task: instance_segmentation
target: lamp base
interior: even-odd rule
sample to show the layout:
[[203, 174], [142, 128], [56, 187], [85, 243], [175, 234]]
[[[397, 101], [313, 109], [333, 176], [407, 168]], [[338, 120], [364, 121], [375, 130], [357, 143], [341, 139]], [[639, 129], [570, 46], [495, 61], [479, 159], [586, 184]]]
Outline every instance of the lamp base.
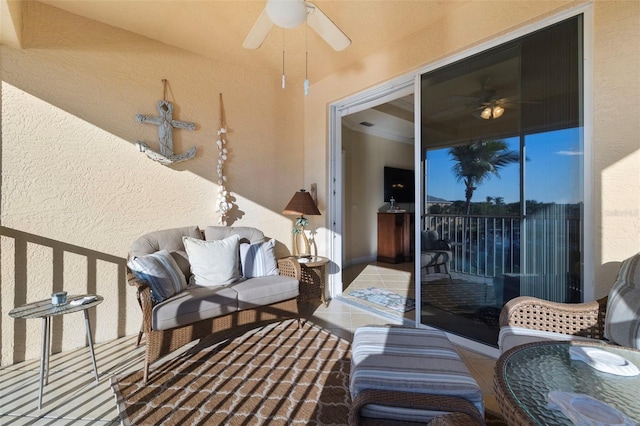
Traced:
[[299, 258], [308, 258], [312, 256], [311, 254], [310, 245], [305, 233], [304, 227], [300, 226], [300, 232], [295, 236], [294, 240], [294, 244], [295, 256]]

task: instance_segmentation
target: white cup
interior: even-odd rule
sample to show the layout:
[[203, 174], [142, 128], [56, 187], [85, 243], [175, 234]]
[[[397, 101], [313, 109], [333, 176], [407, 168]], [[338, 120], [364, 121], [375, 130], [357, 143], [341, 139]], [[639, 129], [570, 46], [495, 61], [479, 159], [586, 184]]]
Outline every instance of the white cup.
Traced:
[[55, 306], [62, 306], [66, 304], [67, 302], [67, 292], [65, 291], [61, 291], [63, 292], [58, 292], [52, 293], [51, 303]]

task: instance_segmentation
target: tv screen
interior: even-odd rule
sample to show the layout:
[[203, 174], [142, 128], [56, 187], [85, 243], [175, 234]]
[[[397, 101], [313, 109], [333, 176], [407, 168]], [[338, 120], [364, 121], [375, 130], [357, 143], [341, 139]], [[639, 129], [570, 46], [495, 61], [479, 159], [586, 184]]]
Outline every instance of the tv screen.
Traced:
[[390, 198], [393, 197], [397, 203], [415, 203], [414, 196], [414, 171], [404, 169], [389, 167], [384, 167], [384, 202], [389, 202]]

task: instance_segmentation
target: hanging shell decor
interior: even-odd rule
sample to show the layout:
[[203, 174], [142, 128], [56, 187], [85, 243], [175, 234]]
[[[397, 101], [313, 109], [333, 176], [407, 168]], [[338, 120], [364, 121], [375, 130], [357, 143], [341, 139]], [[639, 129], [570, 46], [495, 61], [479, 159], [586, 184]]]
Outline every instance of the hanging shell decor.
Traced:
[[224, 114], [223, 109], [222, 94], [220, 94], [220, 128], [217, 133], [218, 137], [216, 142], [218, 149], [217, 171], [218, 181], [218, 194], [216, 202], [216, 212], [220, 215], [218, 219], [218, 224], [226, 226], [228, 221], [230, 212], [233, 207], [233, 203], [231, 201], [232, 196], [226, 187], [227, 177], [224, 173], [224, 165], [228, 157], [226, 134], [227, 130], [224, 121]]

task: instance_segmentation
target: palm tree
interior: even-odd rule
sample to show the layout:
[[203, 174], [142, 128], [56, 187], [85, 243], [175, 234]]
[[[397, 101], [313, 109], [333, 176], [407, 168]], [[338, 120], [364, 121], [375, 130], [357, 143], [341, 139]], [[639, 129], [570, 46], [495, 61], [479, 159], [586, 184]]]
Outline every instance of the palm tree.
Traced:
[[507, 145], [503, 140], [476, 141], [468, 145], [454, 147], [449, 149], [449, 155], [456, 161], [452, 169], [458, 182], [463, 181], [465, 185], [465, 212], [469, 216], [472, 196], [477, 187], [487, 180], [493, 175], [499, 178], [499, 170], [506, 165], [519, 162], [519, 154], [515, 151], [509, 150]]

